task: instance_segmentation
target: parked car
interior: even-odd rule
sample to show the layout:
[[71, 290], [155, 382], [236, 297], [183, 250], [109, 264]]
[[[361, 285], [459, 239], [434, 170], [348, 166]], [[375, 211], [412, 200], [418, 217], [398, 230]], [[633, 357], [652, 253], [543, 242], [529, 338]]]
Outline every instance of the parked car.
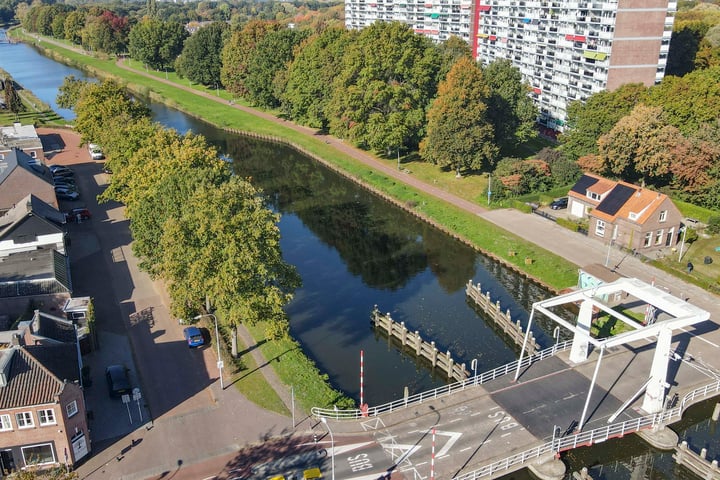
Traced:
[[83, 207], [75, 208], [68, 211], [64, 212], [65, 217], [67, 222], [73, 222], [77, 220], [78, 216], [81, 221], [89, 220], [91, 217], [91, 213], [87, 208]]
[[190, 326], [183, 329], [184, 336], [187, 343], [190, 348], [198, 347], [204, 345], [204, 338], [200, 329], [194, 326]]
[[71, 177], [74, 176], [74, 173], [69, 167], [61, 165], [48, 165], [48, 167], [53, 176]]
[[99, 145], [91, 143], [88, 146], [91, 158], [94, 160], [100, 160], [104, 158], [104, 154], [102, 150]]
[[55, 194], [56, 192], [56, 198], [60, 200], [78, 200], [80, 197], [79, 193], [76, 191], [58, 188], [56, 187]]
[[129, 394], [131, 391], [131, 387], [126, 367], [118, 364], [116, 365], [111, 365], [106, 368], [106, 377], [108, 385], [108, 390], [111, 397], [120, 397], [125, 394]]
[[564, 209], [567, 208], [568, 204], [568, 197], [565, 197], [554, 200], [550, 205], [550, 208], [554, 210]]
[[53, 180], [54, 186], [61, 187], [65, 187], [71, 189], [75, 189], [76, 191], [76, 186], [75, 182], [72, 178], [60, 177], [53, 177]]

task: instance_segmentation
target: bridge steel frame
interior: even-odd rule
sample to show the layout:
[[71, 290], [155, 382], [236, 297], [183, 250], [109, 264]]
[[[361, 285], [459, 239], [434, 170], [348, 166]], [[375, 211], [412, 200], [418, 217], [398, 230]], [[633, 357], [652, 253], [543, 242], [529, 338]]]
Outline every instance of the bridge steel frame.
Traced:
[[[569, 361], [580, 364], [588, 359], [590, 343], [599, 349], [599, 357], [595, 368], [578, 428], [580, 432], [585, 423], [588, 408], [605, 349], [657, 336], [655, 352], [650, 371], [650, 379], [644, 389], [645, 394], [641, 408], [647, 413], [653, 414], [663, 410], [668, 383], [667, 376], [673, 330], [690, 326], [709, 319], [710, 313], [636, 278], [622, 278], [613, 282], [586, 288], [534, 303], [528, 321], [526, 333], [514, 379], [516, 382], [520, 375], [522, 361], [535, 312], [540, 312], [555, 322], [574, 333]], [[643, 326], [602, 302], [599, 298], [620, 294], [625, 294], [640, 300], [658, 311], [664, 312], [674, 318]], [[635, 330], [604, 339], [592, 338], [590, 331], [594, 307], [632, 327]], [[550, 310], [550, 308], [580, 302], [580, 307], [576, 326], [565, 320]]]

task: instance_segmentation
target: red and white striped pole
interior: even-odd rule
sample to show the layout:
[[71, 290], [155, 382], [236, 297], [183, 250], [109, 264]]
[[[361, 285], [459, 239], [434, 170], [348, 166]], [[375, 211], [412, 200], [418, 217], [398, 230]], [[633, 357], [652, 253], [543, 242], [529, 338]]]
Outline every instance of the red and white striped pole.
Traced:
[[361, 408], [364, 403], [364, 353], [362, 349], [360, 352], [360, 402]]
[[435, 456], [435, 437], [436, 431], [434, 427], [432, 430], [432, 439], [431, 460], [430, 480], [434, 480], [435, 478], [434, 466]]

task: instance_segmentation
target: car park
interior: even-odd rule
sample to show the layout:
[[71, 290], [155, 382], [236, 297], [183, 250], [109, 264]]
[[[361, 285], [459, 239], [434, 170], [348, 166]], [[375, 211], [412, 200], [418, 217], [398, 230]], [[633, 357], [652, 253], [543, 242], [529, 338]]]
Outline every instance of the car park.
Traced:
[[111, 397], [120, 397], [125, 394], [129, 394], [131, 391], [131, 387], [126, 366], [117, 364], [115, 365], [111, 365], [106, 368], [106, 378], [108, 386], [108, 390]]
[[563, 197], [553, 201], [550, 205], [550, 208], [554, 210], [564, 209], [567, 208], [568, 204], [568, 197]]
[[190, 348], [198, 347], [204, 345], [204, 338], [201, 331], [198, 327], [192, 326], [188, 326], [183, 331], [185, 340]]

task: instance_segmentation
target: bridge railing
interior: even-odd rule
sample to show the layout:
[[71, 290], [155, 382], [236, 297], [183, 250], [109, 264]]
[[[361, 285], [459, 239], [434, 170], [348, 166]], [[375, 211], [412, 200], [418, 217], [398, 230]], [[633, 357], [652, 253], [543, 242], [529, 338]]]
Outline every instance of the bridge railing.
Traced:
[[628, 420], [624, 422], [597, 428], [592, 430], [554, 439], [541, 445], [533, 447], [525, 451], [517, 453], [468, 473], [455, 477], [454, 480], [474, 480], [488, 477], [498, 472], [504, 471], [546, 454], [564, 451], [583, 446], [587, 446], [613, 438], [655, 427], [659, 425], [679, 420], [687, 407], [697, 402], [720, 392], [720, 380], [696, 389], [685, 395], [679, 405], [655, 414]]
[[[318, 418], [323, 417], [338, 420], [349, 420], [375, 416], [397, 410], [432, 399], [439, 398], [475, 385], [479, 385], [516, 371], [518, 367], [517, 360], [473, 377], [439, 387], [435, 389], [419, 393], [388, 403], [373, 407], [368, 407], [366, 411], [360, 409], [340, 410], [314, 407], [311, 409], [312, 415]], [[524, 357], [519, 368], [525, 367], [553, 356], [559, 352], [569, 349], [572, 344], [572, 340], [567, 340], [556, 344], [533, 355]]]

